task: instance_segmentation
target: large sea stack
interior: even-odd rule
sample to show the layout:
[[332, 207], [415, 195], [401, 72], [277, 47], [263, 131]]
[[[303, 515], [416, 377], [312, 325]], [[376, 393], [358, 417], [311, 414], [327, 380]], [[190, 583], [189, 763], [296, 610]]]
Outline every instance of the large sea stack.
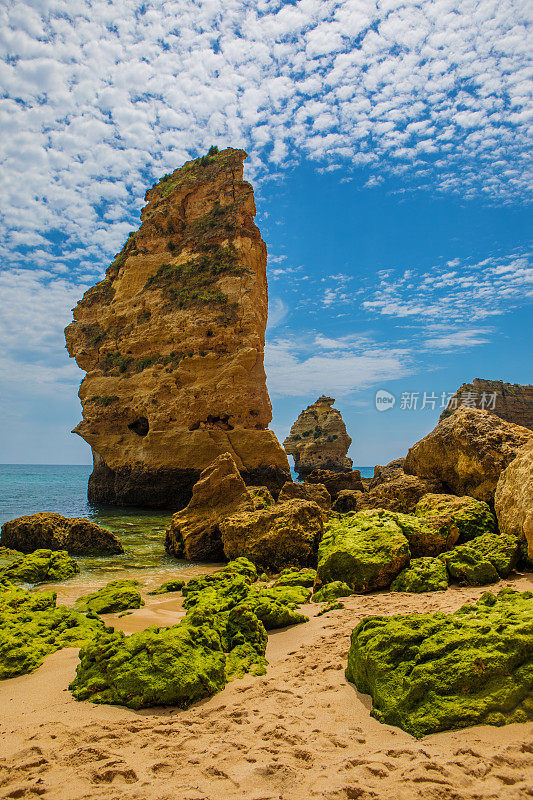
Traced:
[[333, 407], [335, 401], [332, 397], [322, 396], [301, 412], [284, 442], [285, 451], [294, 457], [295, 469], [299, 476], [303, 477], [308, 475], [317, 469], [338, 472], [347, 472], [352, 470], [352, 461], [346, 454], [352, 441], [346, 430], [345, 424], [339, 411]]
[[223, 452], [231, 453], [246, 483], [266, 485], [275, 493], [289, 477], [288, 459], [268, 425], [272, 417], [263, 362], [264, 341], [268, 307], [266, 269], [267, 249], [253, 220], [256, 212], [252, 186], [243, 180], [244, 151], [230, 148], [218, 153], [213, 147], [208, 155], [190, 162], [163, 178], [147, 193], [139, 230], [131, 235], [108, 269], [105, 278], [87, 291], [74, 310], [74, 322], [65, 329], [68, 352], [87, 373], [79, 390], [84, 420], [74, 429], [93, 448], [94, 468], [89, 481], [89, 500], [105, 503], [178, 508], [185, 507], [201, 471]]

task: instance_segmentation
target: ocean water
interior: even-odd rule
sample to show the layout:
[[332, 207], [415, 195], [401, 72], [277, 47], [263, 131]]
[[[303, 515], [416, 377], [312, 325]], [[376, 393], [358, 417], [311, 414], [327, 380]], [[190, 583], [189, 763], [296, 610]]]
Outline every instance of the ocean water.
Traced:
[[[114, 532], [122, 542], [125, 550], [124, 555], [101, 557], [76, 557], [81, 569], [80, 574], [67, 582], [73, 589], [88, 590], [103, 585], [107, 580], [132, 577], [150, 585], [157, 585], [184, 568], [189, 572], [202, 565], [170, 558], [164, 551], [165, 532], [170, 522], [171, 512], [166, 512], [144, 509], [91, 505], [87, 499], [87, 483], [92, 467], [69, 465], [0, 465], [0, 524], [19, 516], [43, 511], [56, 512], [68, 517], [85, 517]], [[372, 477], [373, 467], [361, 467], [362, 477]]]

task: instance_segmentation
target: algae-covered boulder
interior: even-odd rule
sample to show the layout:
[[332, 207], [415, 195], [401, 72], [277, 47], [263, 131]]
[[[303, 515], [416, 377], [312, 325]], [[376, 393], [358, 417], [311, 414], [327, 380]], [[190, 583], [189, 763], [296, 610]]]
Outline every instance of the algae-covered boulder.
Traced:
[[446, 565], [451, 577], [471, 585], [484, 585], [495, 582], [508, 576], [518, 562], [520, 551], [520, 542], [513, 535], [486, 533], [463, 545], [458, 546], [449, 552], [443, 553], [440, 557]]
[[288, 605], [273, 597], [262, 592], [255, 592], [247, 601], [254, 612], [264, 625], [267, 631], [283, 627], [290, 626], [308, 621], [308, 617], [295, 609], [292, 604]]
[[457, 543], [461, 544], [485, 533], [494, 533], [497, 529], [496, 520], [487, 503], [468, 496], [459, 497], [454, 495], [428, 493], [423, 496], [416, 505], [415, 515], [424, 519], [429, 524], [441, 523], [449, 528], [451, 538], [455, 537]]
[[343, 581], [338, 580], [326, 584], [316, 591], [313, 596], [313, 602], [326, 602], [330, 603], [340, 597], [345, 597], [350, 595], [353, 593], [351, 588]]
[[17, 586], [0, 583], [0, 680], [31, 672], [37, 668], [48, 654], [65, 647], [76, 647], [82, 645], [91, 639], [99, 632], [104, 630], [104, 625], [99, 618], [82, 614], [63, 606], [56, 606], [56, 594], [52, 592], [42, 592], [30, 593]]
[[307, 602], [311, 596], [312, 590], [301, 585], [283, 586], [275, 585], [271, 587], [254, 588], [254, 591], [262, 597], [267, 598], [271, 598], [276, 601], [293, 607]]
[[435, 556], [454, 546], [457, 540], [457, 532], [450, 528], [449, 521], [439, 518], [431, 519], [419, 518], [412, 514], [406, 514], [395, 512], [381, 511], [382, 515], [392, 520], [398, 525], [409, 544], [411, 555], [415, 557]]
[[168, 628], [151, 627], [128, 637], [118, 631], [103, 634], [80, 650], [80, 663], [70, 688], [75, 699], [101, 703], [117, 704], [136, 709], [157, 705], [185, 708], [192, 703], [220, 691], [226, 683], [226, 657], [222, 649], [219, 634], [206, 625], [197, 626], [182, 623]]
[[29, 553], [39, 549], [64, 550], [71, 555], [108, 555], [124, 553], [123, 547], [114, 533], [85, 518], [68, 518], [56, 513], [40, 512], [32, 515], [23, 516], [7, 522], [2, 526], [1, 541], [3, 546], [13, 548], [25, 553]]
[[398, 726], [417, 738], [432, 733], [479, 724], [499, 725], [533, 720], [533, 593], [503, 589], [496, 597], [487, 591], [475, 605], [467, 604], [453, 614], [446, 615], [442, 613], [367, 617], [352, 632], [346, 676], [361, 692], [372, 695], [372, 715], [381, 722]]
[[174, 578], [176, 579], [170, 579], [154, 589], [147, 593], [150, 595], [157, 595], [180, 591], [181, 591], [186, 583], [185, 579]]
[[310, 568], [295, 571], [288, 568], [286, 568], [275, 582], [274, 586], [296, 586], [313, 587], [316, 577], [316, 569]]
[[131, 609], [136, 609], [141, 607], [144, 603], [138, 590], [139, 582], [132, 580], [117, 580], [108, 583], [107, 585], [94, 592], [77, 599], [74, 605], [75, 610], [83, 612], [91, 611], [97, 614], [111, 613]]
[[429, 557], [420, 557], [422, 558], [412, 559], [408, 566], [397, 576], [391, 585], [391, 591], [401, 592], [420, 593], [435, 591], [442, 591], [448, 589], [448, 576], [446, 567], [443, 561], [437, 558]]
[[353, 513], [332, 520], [327, 527], [319, 547], [316, 585], [318, 589], [322, 584], [340, 580], [349, 585], [354, 592], [365, 592], [387, 587], [393, 579], [406, 565], [411, 557], [408, 542], [391, 513], [374, 510]]
[[16, 559], [0, 570], [0, 576], [13, 583], [22, 583], [35, 584], [47, 582], [57, 582], [70, 578], [79, 572], [79, 567], [76, 561], [70, 557], [66, 551], [53, 551], [49, 549], [40, 549]]
[[261, 567], [274, 570], [278, 570], [288, 565], [310, 566], [316, 553], [316, 548], [323, 531], [322, 509], [314, 502], [298, 499], [293, 499], [265, 509], [236, 513], [220, 523], [220, 529], [226, 558], [233, 559], [242, 555]]
[[282, 502], [293, 499], [302, 499], [314, 502], [325, 510], [331, 509], [331, 497], [325, 486], [319, 483], [299, 483], [288, 481], [283, 486], [278, 497], [278, 502]]

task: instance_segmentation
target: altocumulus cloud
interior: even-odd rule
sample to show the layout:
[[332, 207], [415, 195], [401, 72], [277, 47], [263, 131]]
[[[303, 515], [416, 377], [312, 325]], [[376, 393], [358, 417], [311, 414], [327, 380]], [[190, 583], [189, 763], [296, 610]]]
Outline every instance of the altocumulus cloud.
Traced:
[[235, 0], [222, 6], [210, 0], [123, 0], [119, 5], [100, 0], [6, 0], [0, 9], [1, 155], [3, 170], [0, 199], [3, 214], [0, 251], [6, 265], [36, 265], [95, 277], [135, 221], [145, 189], [156, 177], [214, 144], [243, 146], [250, 152], [249, 173], [257, 178], [307, 157], [326, 169], [346, 164], [366, 167], [369, 181], [379, 182], [384, 175], [398, 175], [407, 187], [424, 185], [469, 196], [480, 191], [499, 201], [525, 197], [531, 189], [527, 167], [529, 98], [528, 87], [527, 0], [424, 0], [301, 0], [291, 3], [268, 0]]

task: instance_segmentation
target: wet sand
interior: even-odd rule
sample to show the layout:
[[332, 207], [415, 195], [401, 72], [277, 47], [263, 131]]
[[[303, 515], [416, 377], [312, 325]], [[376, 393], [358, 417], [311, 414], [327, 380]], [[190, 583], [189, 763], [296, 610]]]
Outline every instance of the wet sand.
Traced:
[[[315, 800], [379, 800], [519, 800], [533, 796], [533, 723], [499, 727], [481, 726], [428, 736], [418, 741], [399, 729], [380, 724], [370, 716], [370, 697], [359, 694], [343, 677], [351, 630], [364, 615], [453, 610], [483, 594], [484, 588], [451, 588], [446, 592], [418, 595], [383, 593], [345, 598], [345, 608], [317, 617], [320, 605], [302, 607], [312, 617], [309, 623], [270, 633], [267, 654], [270, 664], [264, 677], [247, 677], [229, 684], [221, 693], [185, 711], [170, 709], [132, 710], [74, 701], [67, 688], [77, 666], [77, 651], [71, 648], [51, 655], [35, 673], [0, 682], [0, 798], [46, 798], [50, 800], [126, 800]], [[127, 616], [105, 615], [106, 621], [129, 633], [151, 624], [170, 625], [182, 618], [181, 595], [146, 597], [147, 605]], [[494, 592], [506, 584], [521, 590], [533, 589], [533, 574], [488, 587]]]

